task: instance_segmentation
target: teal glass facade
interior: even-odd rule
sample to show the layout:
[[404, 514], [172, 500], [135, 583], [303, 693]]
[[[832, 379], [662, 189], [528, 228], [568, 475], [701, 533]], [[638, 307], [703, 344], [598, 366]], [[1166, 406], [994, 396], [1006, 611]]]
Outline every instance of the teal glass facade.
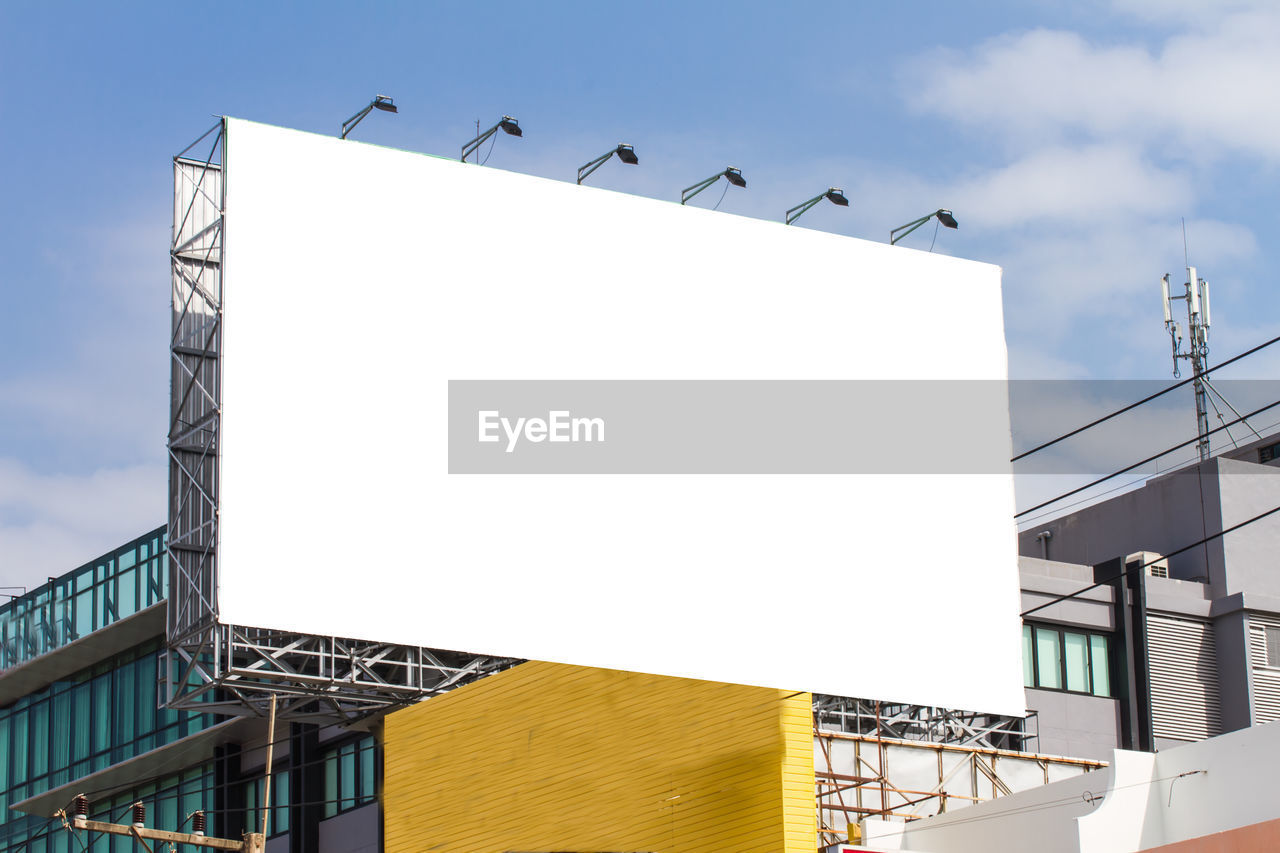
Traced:
[[369, 735], [342, 745], [328, 748], [323, 752], [325, 793], [323, 818], [330, 818], [342, 813], [374, 802], [377, 797], [378, 780], [375, 737]]
[[[181, 827], [190, 832], [189, 816], [196, 810], [211, 811], [214, 807], [214, 776], [211, 765], [202, 765], [183, 772], [148, 781], [136, 788], [94, 801], [89, 814], [92, 819], [107, 822], [127, 822], [131, 804], [140, 801], [147, 805], [147, 823], [152, 826]], [[23, 816], [0, 825], [0, 849], [25, 853], [133, 853], [140, 849], [132, 838], [88, 833], [70, 833], [59, 820], [30, 816]]]
[[161, 602], [167, 597], [168, 567], [165, 551], [166, 527], [161, 527], [105, 555], [0, 606], [0, 672], [12, 668]]
[[[188, 828], [192, 812], [202, 810], [230, 837], [261, 828], [263, 785], [260, 767], [240, 768], [239, 745], [221, 746], [210, 761], [161, 777], [136, 779], [129, 790], [115, 792], [118, 782], [102, 781], [95, 791], [95, 774], [197, 733], [219, 721], [213, 715], [161, 708], [163, 641], [159, 620], [133, 623], [157, 635], [120, 653], [94, 652], [92, 635], [164, 601], [168, 592], [165, 529], [161, 527], [0, 607], [0, 680], [17, 668], [52, 679], [0, 709], [0, 850], [51, 853], [135, 851], [133, 838], [69, 831], [60, 819], [14, 812], [10, 806], [65, 786], [67, 801], [77, 792], [89, 797], [91, 818], [114, 823], [128, 822], [129, 807], [139, 800], [147, 805], [147, 826], [181, 830]], [[344, 738], [336, 744], [319, 744], [313, 736], [309, 746], [278, 756], [271, 788], [269, 836], [280, 837], [303, 820], [318, 821], [377, 803], [380, 767], [377, 740], [371, 735]], [[64, 656], [33, 660], [89, 636], [80, 648], [102, 657], [93, 664], [68, 674]]]
[[[0, 849], [18, 849], [18, 842], [42, 831], [48, 821], [10, 811], [11, 805], [195, 733], [213, 723], [212, 715], [175, 711], [158, 707], [157, 686], [160, 646], [157, 638], [26, 695], [0, 712]], [[53, 835], [47, 838], [48, 850], [62, 850], [64, 841]], [[126, 805], [143, 794], [138, 793], [125, 798]], [[212, 789], [211, 778], [197, 787]]]
[[[85, 849], [59, 822], [11, 811], [10, 806], [200, 731], [214, 722], [212, 715], [162, 709], [158, 692], [162, 640], [157, 637], [29, 692], [0, 711], [0, 849], [50, 853]], [[0, 678], [7, 671], [164, 601], [167, 591], [166, 528], [161, 527], [0, 607]], [[149, 803], [149, 823], [176, 827], [195, 809], [212, 809], [213, 775], [208, 767], [198, 767], [162, 779], [142, 780], [135, 790], [96, 799], [88, 789], [94, 818], [115, 820], [126, 806], [140, 799]], [[134, 850], [132, 839], [93, 838], [89, 850]]]

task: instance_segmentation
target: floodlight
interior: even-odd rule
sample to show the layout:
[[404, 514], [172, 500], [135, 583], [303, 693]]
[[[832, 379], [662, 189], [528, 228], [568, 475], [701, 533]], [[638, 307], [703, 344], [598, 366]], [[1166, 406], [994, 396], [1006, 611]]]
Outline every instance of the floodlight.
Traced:
[[801, 215], [824, 199], [830, 200], [835, 205], [847, 207], [849, 203], [842, 189], [831, 187], [822, 193], [791, 209], [786, 212], [786, 224], [791, 224]]
[[682, 192], [681, 205], [685, 204], [692, 198], [713, 184], [723, 176], [731, 185], [746, 188], [746, 182], [739, 168], [730, 166], [710, 177], [686, 188]]
[[343, 123], [340, 138], [345, 139], [348, 135], [371, 110], [376, 109], [387, 112], [394, 113], [399, 112], [392, 98], [378, 94], [368, 105]]
[[467, 158], [500, 129], [509, 135], [521, 138], [523, 134], [517, 120], [504, 114], [500, 121], [462, 146], [461, 161], [466, 162]]
[[578, 172], [577, 183], [581, 184], [585, 178], [591, 174], [610, 158], [616, 154], [623, 163], [633, 165], [638, 164], [638, 159], [631, 144], [621, 143], [613, 149], [579, 168]]
[[895, 244], [935, 216], [942, 226], [952, 229], [958, 229], [958, 224], [951, 210], [939, 209], [931, 213], [897, 228], [893, 229], [890, 233], [890, 241], [891, 245]]

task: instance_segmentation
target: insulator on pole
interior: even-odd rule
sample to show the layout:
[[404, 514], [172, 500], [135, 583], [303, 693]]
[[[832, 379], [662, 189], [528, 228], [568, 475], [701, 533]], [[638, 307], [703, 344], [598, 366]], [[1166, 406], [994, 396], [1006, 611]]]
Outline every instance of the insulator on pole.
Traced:
[[132, 806], [133, 818], [133, 825], [140, 828], [146, 825], [146, 805], [141, 802], [137, 802]]
[[195, 811], [192, 816], [192, 820], [193, 834], [198, 835], [204, 835], [206, 831], [206, 816], [204, 811]]

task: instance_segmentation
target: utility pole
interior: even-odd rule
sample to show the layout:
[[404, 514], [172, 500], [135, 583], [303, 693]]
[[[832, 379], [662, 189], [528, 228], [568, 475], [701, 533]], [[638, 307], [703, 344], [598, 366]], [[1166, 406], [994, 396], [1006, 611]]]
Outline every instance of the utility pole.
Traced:
[[[1207, 381], [1204, 377], [1207, 361], [1210, 320], [1209, 283], [1198, 277], [1196, 267], [1187, 266], [1188, 277], [1183, 295], [1170, 295], [1170, 274], [1165, 274], [1161, 281], [1165, 327], [1170, 335], [1175, 379], [1181, 376], [1179, 359], [1190, 360], [1193, 370], [1198, 439], [1197, 446], [1201, 462], [1210, 458], [1209, 425], [1207, 406]], [[1172, 304], [1173, 300], [1185, 300], [1187, 309], [1188, 339], [1186, 349], [1182, 348], [1183, 340], [1180, 324], [1172, 317]]]
[[[170, 849], [176, 849], [176, 845], [184, 844], [211, 849], [244, 853], [265, 853], [265, 836], [259, 833], [248, 833], [238, 840], [212, 837], [204, 835], [205, 813], [199, 812], [194, 813], [194, 832], [187, 833], [145, 828], [145, 807], [141, 802], [133, 806], [133, 822], [129, 825], [109, 823], [87, 819], [88, 801], [84, 796], [76, 796], [74, 803], [75, 813], [69, 825], [71, 829], [132, 837], [149, 853], [157, 853], [147, 841], [156, 841], [170, 845]], [[66, 814], [60, 812], [64, 819]]]

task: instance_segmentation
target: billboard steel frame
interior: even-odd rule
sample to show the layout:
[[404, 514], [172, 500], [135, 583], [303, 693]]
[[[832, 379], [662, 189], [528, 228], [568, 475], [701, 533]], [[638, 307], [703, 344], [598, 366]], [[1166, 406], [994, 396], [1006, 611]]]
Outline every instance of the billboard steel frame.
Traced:
[[[264, 715], [272, 695], [287, 697], [279, 713], [288, 718], [318, 722], [348, 721], [417, 701], [519, 662], [513, 659], [220, 623], [217, 590], [218, 497], [224, 237], [226, 208], [226, 121], [221, 120], [174, 158], [174, 219], [170, 253], [172, 274], [171, 403], [168, 437], [169, 495], [167, 548], [170, 578], [166, 654], [161, 674], [169, 707], [233, 715]], [[911, 740], [994, 748], [1023, 748], [1032, 738], [1023, 718], [974, 714], [916, 705], [890, 705], [862, 699], [814, 696], [814, 723], [848, 732]], [[207, 156], [187, 155], [207, 144]]]
[[160, 674], [168, 707], [223, 714], [264, 716], [272, 696], [285, 697], [280, 716], [308, 722], [347, 722], [439, 693], [515, 663], [505, 658], [226, 624], [219, 621], [217, 583], [223, 281], [226, 199], [226, 122], [224, 118], [174, 158], [174, 216], [170, 251], [172, 275], [171, 402], [168, 436], [169, 488], [167, 551], [170, 575], [166, 651]]

